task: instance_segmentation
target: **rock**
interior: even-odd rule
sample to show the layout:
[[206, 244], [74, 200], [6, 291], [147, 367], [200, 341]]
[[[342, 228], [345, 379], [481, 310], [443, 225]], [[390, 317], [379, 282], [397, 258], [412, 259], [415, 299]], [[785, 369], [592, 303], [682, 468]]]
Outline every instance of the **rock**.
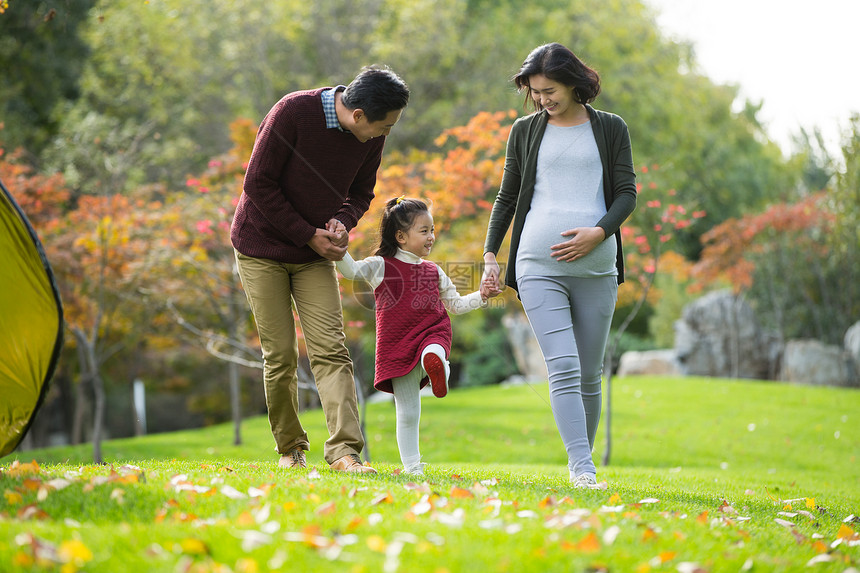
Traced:
[[636, 351], [627, 351], [621, 356], [617, 376], [640, 375], [657, 375], [674, 376], [681, 375], [682, 371], [675, 352], [672, 348], [662, 350]]
[[852, 359], [854, 364], [855, 372], [860, 372], [860, 322], [857, 322], [847, 330], [844, 339], [844, 346], [846, 351]]
[[772, 365], [774, 351], [759, 327], [751, 307], [740, 297], [727, 290], [710, 293], [688, 305], [683, 310], [682, 317], [675, 325], [675, 350], [684, 374], [738, 378], [768, 379], [773, 371]]
[[828, 345], [816, 340], [792, 340], [787, 342], [784, 351], [780, 379], [786, 382], [816, 385], [860, 387], [860, 383], [851, 357], [848, 352], [835, 345]]
[[548, 378], [546, 366], [540, 349], [527, 318], [523, 312], [510, 312], [505, 315], [502, 320], [509, 341], [512, 348], [516, 364], [526, 381], [541, 380], [545, 382]]

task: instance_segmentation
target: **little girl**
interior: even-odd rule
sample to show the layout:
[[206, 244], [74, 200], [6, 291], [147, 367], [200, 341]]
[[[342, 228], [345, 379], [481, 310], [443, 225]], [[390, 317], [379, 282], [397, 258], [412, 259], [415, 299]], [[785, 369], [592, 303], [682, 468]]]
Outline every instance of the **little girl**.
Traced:
[[374, 386], [377, 390], [394, 394], [396, 414], [396, 437], [404, 469], [409, 474], [424, 475], [419, 448], [420, 389], [429, 383], [435, 396], [441, 398], [447, 394], [450, 368], [447, 358], [451, 349], [452, 327], [446, 309], [454, 314], [461, 314], [485, 306], [487, 298], [498, 293], [490, 289], [491, 280], [478, 291], [460, 297], [451, 280], [439, 266], [422, 258], [429, 255], [435, 240], [433, 219], [426, 204], [419, 200], [400, 197], [387, 202], [380, 226], [380, 244], [373, 256], [356, 262], [348, 253], [336, 265], [341, 274], [348, 280], [361, 279], [369, 283], [374, 292], [377, 324]]

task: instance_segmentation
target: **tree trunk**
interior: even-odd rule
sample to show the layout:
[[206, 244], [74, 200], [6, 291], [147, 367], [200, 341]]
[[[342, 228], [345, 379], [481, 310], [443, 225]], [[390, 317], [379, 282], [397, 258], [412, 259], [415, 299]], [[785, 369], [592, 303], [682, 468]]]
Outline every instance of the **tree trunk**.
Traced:
[[604, 367], [606, 374], [606, 385], [607, 403], [605, 420], [606, 432], [606, 444], [602, 462], [604, 466], [609, 465], [612, 442], [611, 437], [611, 401], [612, 363], [613, 356], [620, 342], [622, 336], [626, 329], [633, 320], [645, 302], [656, 277], [657, 269], [660, 253], [659, 243], [654, 252], [654, 270], [650, 275], [648, 281], [644, 287], [642, 294], [632, 310], [620, 326], [612, 343], [608, 347], [605, 354]]
[[241, 409], [241, 399], [239, 370], [238, 365], [234, 362], [228, 362], [229, 384], [232, 415], [234, 426], [234, 445], [241, 445], [242, 441], [241, 434], [241, 424], [242, 420]]
[[84, 441], [83, 431], [84, 425], [84, 418], [86, 413], [87, 395], [87, 386], [91, 378], [91, 374], [88, 368], [88, 362], [86, 356], [86, 341], [83, 333], [76, 329], [71, 330], [77, 342], [77, 350], [80, 374], [78, 384], [75, 393], [75, 399], [72, 429], [70, 440], [71, 444], [76, 445]]

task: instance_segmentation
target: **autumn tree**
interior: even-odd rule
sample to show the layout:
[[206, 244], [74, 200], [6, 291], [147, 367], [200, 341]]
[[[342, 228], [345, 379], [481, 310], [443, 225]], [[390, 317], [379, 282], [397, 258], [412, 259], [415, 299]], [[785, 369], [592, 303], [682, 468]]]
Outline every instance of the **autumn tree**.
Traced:
[[187, 191], [176, 195], [168, 202], [162, 222], [162, 239], [168, 247], [163, 251], [158, 276], [153, 280], [152, 289], [170, 311], [175, 321], [191, 334], [190, 339], [206, 349], [209, 354], [223, 361], [227, 369], [231, 409], [234, 426], [234, 444], [241, 444], [241, 403], [240, 366], [262, 368], [258, 341], [249, 315], [247, 301], [239, 280], [229, 234], [231, 220], [242, 189], [242, 181], [254, 141], [256, 126], [248, 120], [237, 120], [231, 125], [232, 149], [227, 153], [210, 161], [206, 171], [186, 181]]
[[856, 276], [857, 246], [839, 251], [830, 247], [829, 239], [835, 231], [837, 215], [828, 208], [829, 191], [811, 194], [797, 202], [776, 204], [759, 213], [725, 221], [703, 235], [704, 245], [701, 259], [696, 266], [697, 277], [702, 281], [728, 280], [736, 292], [745, 293], [763, 324], [774, 331], [782, 342], [792, 338], [815, 338], [831, 344], [841, 344], [845, 332], [860, 313], [860, 291], [852, 277]]

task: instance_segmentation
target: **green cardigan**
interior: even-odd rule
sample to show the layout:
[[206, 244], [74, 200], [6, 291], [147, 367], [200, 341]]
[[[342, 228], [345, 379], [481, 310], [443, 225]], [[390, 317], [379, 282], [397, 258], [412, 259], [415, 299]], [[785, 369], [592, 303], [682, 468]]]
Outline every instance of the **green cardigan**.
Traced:
[[[516, 290], [516, 257], [521, 234], [534, 191], [538, 152], [548, 119], [548, 113], [543, 111], [518, 119], [513, 125], [508, 141], [503, 179], [490, 216], [484, 251], [497, 254], [513, 218], [513, 227], [510, 252], [508, 260], [505, 283]], [[624, 270], [620, 226], [635, 209], [637, 194], [630, 139], [626, 123], [617, 115], [597, 110], [586, 104], [603, 168], [604, 195], [608, 213], [595, 225], [604, 229], [607, 238], [614, 234], [618, 246], [616, 263], [619, 285], [624, 279]]]

